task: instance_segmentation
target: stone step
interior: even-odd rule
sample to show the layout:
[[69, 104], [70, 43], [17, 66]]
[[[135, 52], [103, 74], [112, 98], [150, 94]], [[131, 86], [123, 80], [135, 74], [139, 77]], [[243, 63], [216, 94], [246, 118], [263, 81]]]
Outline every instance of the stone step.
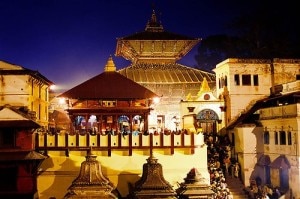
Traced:
[[241, 194], [236, 195], [232, 194], [234, 198], [238, 198], [236, 197], [240, 198], [249, 199], [247, 195], [239, 195]]
[[227, 185], [227, 186], [229, 190], [232, 194], [234, 199], [249, 199], [248, 195], [246, 194], [244, 190], [244, 186], [240, 179], [231, 176], [227, 176], [225, 177]]

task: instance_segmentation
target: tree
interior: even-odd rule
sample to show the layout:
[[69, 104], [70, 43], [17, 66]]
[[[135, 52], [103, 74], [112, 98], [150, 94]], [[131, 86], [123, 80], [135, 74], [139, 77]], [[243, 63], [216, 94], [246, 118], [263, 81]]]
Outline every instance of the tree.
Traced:
[[219, 35], [213, 35], [203, 39], [198, 48], [198, 53], [195, 57], [199, 68], [203, 70], [211, 70], [220, 62], [228, 58], [255, 58], [259, 59], [286, 58], [300, 58], [300, 32], [295, 9], [297, 8], [296, 5], [290, 3], [280, 4], [275, 4], [274, 2], [262, 1], [261, 4], [249, 13], [246, 12], [229, 23], [228, 27], [231, 31], [230, 35], [223, 34]]

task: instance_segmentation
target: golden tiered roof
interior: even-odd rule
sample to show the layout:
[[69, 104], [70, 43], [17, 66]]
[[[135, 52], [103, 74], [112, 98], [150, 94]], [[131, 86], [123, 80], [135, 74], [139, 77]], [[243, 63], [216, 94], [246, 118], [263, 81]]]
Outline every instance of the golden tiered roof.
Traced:
[[122, 38], [118, 38], [117, 41], [116, 56], [121, 56], [130, 61], [134, 63], [160, 62], [165, 63], [174, 62], [180, 59], [188, 53], [195, 45], [199, 43], [200, 39], [198, 38], [193, 38], [182, 35], [169, 32], [165, 31], [162, 25], [157, 20], [155, 12], [153, 10], [151, 18], [147, 24], [145, 30]]
[[160, 95], [163, 94], [166, 96], [166, 92], [162, 89], [161, 85], [167, 90], [166, 85], [182, 85], [178, 91], [178, 89], [168, 88], [172, 90], [172, 98], [177, 98], [173, 101], [178, 101], [185, 95], [185, 91], [191, 92], [193, 96], [196, 96], [198, 91], [199, 85], [203, 81], [204, 77], [213, 90], [215, 86], [215, 74], [190, 67], [175, 62], [180, 59], [198, 43], [200, 39], [177, 34], [165, 31], [160, 22], [158, 22], [155, 12], [153, 10], [151, 18], [148, 22], [144, 31], [139, 32], [126, 37], [120, 38], [118, 39], [117, 44], [116, 56], [122, 56], [126, 59], [130, 60], [132, 64], [125, 68], [118, 70], [119, 73], [128, 78], [146, 87]]
[[[161, 97], [160, 103], [156, 107], [160, 115], [168, 115], [168, 110], [172, 110], [172, 115], [179, 114], [180, 109], [176, 105], [189, 94], [194, 99], [199, 91], [199, 88], [203, 79], [206, 79], [208, 84], [212, 90], [215, 90], [215, 84], [216, 78], [214, 73], [209, 72], [177, 63], [177, 61], [187, 54], [196, 44], [200, 42], [200, 38], [193, 38], [186, 36], [165, 31], [162, 25], [157, 19], [154, 11], [153, 10], [151, 18], [148, 22], [144, 31], [143, 31], [118, 39], [116, 50], [116, 56], [121, 56], [131, 61], [130, 65], [117, 71], [122, 75], [140, 84], [149, 89]], [[165, 121], [166, 124], [170, 121]]]
[[143, 84], [148, 84], [155, 83], [153, 84], [164, 83], [197, 83], [202, 82], [204, 78], [209, 82], [215, 82], [215, 76], [214, 74], [197, 69], [188, 67], [177, 63], [159, 64], [152, 63], [154, 64], [147, 63], [149, 64], [133, 64], [125, 68], [119, 70], [118, 72], [126, 77], [131, 79], [136, 82]]

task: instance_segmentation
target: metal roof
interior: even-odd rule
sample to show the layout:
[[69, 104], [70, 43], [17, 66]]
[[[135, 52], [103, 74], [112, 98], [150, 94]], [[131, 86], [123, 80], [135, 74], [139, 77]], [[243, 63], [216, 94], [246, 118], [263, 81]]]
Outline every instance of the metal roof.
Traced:
[[33, 120], [25, 113], [11, 106], [7, 105], [0, 107], [0, 128], [12, 127], [17, 128], [38, 128], [41, 126]]
[[48, 157], [43, 155], [43, 154], [30, 150], [32, 151], [23, 151], [17, 150], [19, 151], [1, 151], [0, 154], [0, 161], [13, 161], [30, 160], [43, 160], [47, 158]]
[[16, 65], [8, 63], [9, 62], [1, 61], [0, 59], [0, 75], [28, 75], [35, 78], [36, 79], [42, 82], [47, 85], [50, 85], [54, 83], [48, 79], [40, 73], [41, 72], [36, 71]]
[[175, 84], [190, 83], [197, 83], [202, 82], [205, 77], [209, 83], [213, 82], [215, 85], [215, 74], [203, 71], [198, 69], [185, 66], [177, 63], [160, 64], [150, 63], [144, 64], [133, 64], [125, 68], [119, 70], [118, 72], [128, 78], [132, 79], [132, 80], [141, 84], [150, 84], [152, 83], [157, 84], [161, 83], [166, 84], [172, 84], [177, 83]]
[[64, 97], [74, 99], [147, 99], [155, 97], [159, 97], [155, 93], [146, 88], [139, 84], [129, 79], [115, 71], [110, 71], [108, 72], [104, 72], [84, 82], [61, 94], [59, 97]]
[[187, 36], [170, 32], [165, 31], [161, 32], [156, 32], [143, 31], [124, 37], [121, 38], [124, 40], [199, 40], [198, 38], [194, 38]]

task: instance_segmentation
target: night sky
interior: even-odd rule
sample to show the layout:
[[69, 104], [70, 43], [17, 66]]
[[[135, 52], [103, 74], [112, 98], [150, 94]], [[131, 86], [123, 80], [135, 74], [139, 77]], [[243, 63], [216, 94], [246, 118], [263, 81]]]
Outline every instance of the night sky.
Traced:
[[[138, 0], [16, 0], [0, 0], [0, 60], [38, 71], [62, 89], [69, 89], [82, 82], [103, 72], [104, 67], [109, 56], [112, 55], [118, 69], [128, 66], [129, 62], [120, 57], [114, 57], [117, 38], [127, 36], [139, 31], [143, 31], [154, 9], [165, 30], [176, 33], [196, 38], [204, 38], [210, 35], [226, 33], [226, 24], [241, 13], [250, 10], [254, 4], [252, 0], [248, 2], [233, 0], [228, 1], [214, 0], [160, 0], [154, 1]], [[196, 66], [194, 56], [197, 51], [197, 45], [180, 63], [190, 66]]]

